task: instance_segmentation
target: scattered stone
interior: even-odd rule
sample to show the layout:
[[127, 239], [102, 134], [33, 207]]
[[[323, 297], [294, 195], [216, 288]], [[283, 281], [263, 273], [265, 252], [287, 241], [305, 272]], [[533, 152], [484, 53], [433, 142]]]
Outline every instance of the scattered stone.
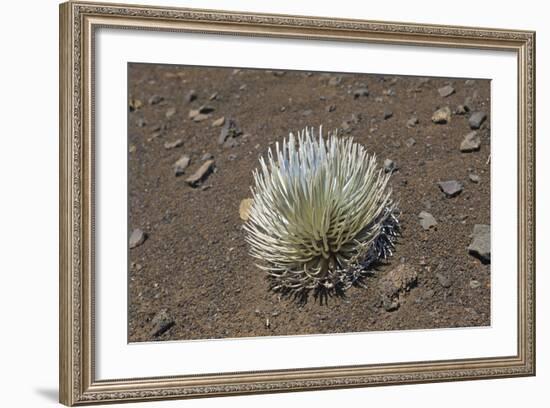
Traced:
[[242, 134], [235, 121], [229, 118], [224, 124], [220, 132], [218, 139], [218, 144], [223, 145], [227, 147], [234, 147], [237, 143], [236, 138]]
[[356, 113], [352, 113], [351, 117], [351, 121], [355, 124], [357, 124], [361, 121], [362, 117], [363, 116], [359, 113], [355, 114]]
[[460, 149], [461, 152], [472, 152], [480, 150], [481, 140], [476, 131], [472, 131], [465, 136], [463, 141], [461, 142]]
[[245, 198], [247, 199], [243, 199], [240, 203], [239, 210], [239, 214], [240, 218], [244, 221], [247, 221], [249, 217], [251, 208], [253, 203], [253, 199], [251, 198]]
[[332, 104], [330, 105], [325, 108], [326, 112], [332, 112], [336, 110], [336, 105]]
[[280, 71], [273, 71], [273, 75], [277, 77], [281, 77], [285, 75], [286, 75], [286, 71], [282, 71], [278, 70]]
[[389, 89], [385, 90], [384, 89], [383, 93], [385, 96], [389, 96], [392, 97], [396, 95], [396, 91], [392, 88]]
[[132, 249], [141, 245], [146, 241], [147, 235], [140, 229], [134, 229], [131, 234], [129, 240], [129, 245], [130, 249]]
[[357, 88], [353, 93], [353, 95], [355, 99], [362, 97], [368, 97], [369, 95], [369, 91], [367, 87]]
[[143, 105], [142, 101], [138, 99], [131, 98], [129, 102], [129, 108], [130, 112], [133, 112], [141, 108]]
[[268, 318], [266, 318], [265, 322], [265, 326], [268, 330], [271, 326], [270, 319]]
[[190, 103], [197, 99], [197, 94], [195, 90], [190, 90], [187, 94], [185, 98], [185, 100], [189, 103]]
[[196, 122], [201, 122], [206, 120], [210, 118], [210, 115], [208, 114], [202, 114], [200, 113], [193, 117], [193, 121]]
[[144, 127], [148, 124], [147, 123], [144, 118], [139, 118], [137, 121], [137, 126], [140, 127]]
[[414, 145], [415, 145], [416, 141], [414, 138], [411, 137], [409, 138], [405, 141], [406, 146], [410, 148], [411, 147]]
[[172, 107], [166, 111], [165, 116], [167, 119], [171, 118], [176, 112], [176, 108]]
[[164, 99], [162, 96], [158, 95], [154, 95], [149, 98], [148, 103], [151, 105], [156, 105], [162, 102]]
[[485, 120], [487, 116], [485, 112], [478, 111], [473, 113], [472, 114], [469, 119], [469, 126], [473, 129], [479, 129]]
[[469, 283], [470, 288], [473, 289], [479, 289], [477, 288], [481, 287], [481, 283], [479, 281], [475, 280], [471, 280]]
[[389, 312], [398, 309], [400, 305], [401, 297], [415, 285], [417, 281], [417, 272], [413, 267], [407, 264], [402, 263], [381, 278], [379, 286], [379, 291], [384, 309]]
[[447, 97], [451, 95], [455, 92], [455, 90], [451, 85], [447, 85], [438, 89], [438, 93], [439, 93], [441, 97]]
[[441, 191], [449, 198], [454, 197], [460, 194], [463, 189], [463, 184], [455, 180], [448, 180], [450, 181], [445, 181], [437, 183]]
[[134, 153], [136, 150], [136, 145], [132, 144], [131, 144], [129, 148], [129, 153]]
[[186, 181], [191, 187], [195, 188], [199, 186], [209, 175], [213, 171], [214, 167], [214, 160], [208, 160], [203, 163], [199, 169], [197, 169], [195, 173], [186, 179]]
[[386, 120], [392, 117], [393, 116], [393, 112], [391, 110], [387, 109], [385, 109], [383, 113], [383, 119]]
[[220, 117], [220, 118], [213, 121], [212, 124], [213, 127], [219, 127], [224, 125], [225, 121], [225, 117]]
[[475, 85], [475, 80], [469, 79], [465, 81], [465, 86], [466, 86], [470, 87]]
[[215, 91], [214, 93], [210, 95], [209, 100], [212, 101], [217, 99], [218, 95], [217, 91], [216, 93]]
[[213, 154], [212, 154], [209, 152], [205, 153], [201, 158], [201, 161], [205, 161], [210, 160], [214, 158]]
[[170, 142], [165, 142], [164, 145], [165, 149], [169, 150], [172, 149], [179, 147], [183, 145], [183, 140], [181, 139], [177, 139], [177, 140]]
[[201, 113], [199, 111], [198, 109], [193, 109], [189, 111], [188, 117], [191, 119], [192, 119]]
[[469, 108], [465, 105], [458, 105], [455, 111], [456, 114], [459, 115], [465, 115], [468, 111], [469, 113]]
[[207, 114], [212, 113], [215, 109], [214, 107], [207, 105], [202, 105], [198, 110], [199, 114]]
[[416, 126], [419, 122], [418, 118], [416, 116], [412, 116], [407, 122], [407, 127], [411, 128]]
[[309, 116], [314, 112], [310, 109], [306, 109], [308, 110], [304, 110], [302, 113], [303, 116]]
[[341, 125], [341, 129], [346, 132], [350, 131], [351, 129], [351, 124], [347, 121], [343, 121]]
[[420, 220], [421, 225], [424, 230], [428, 230], [433, 227], [437, 226], [437, 222], [433, 215], [425, 211], [421, 211], [418, 216]]
[[434, 112], [431, 119], [433, 123], [440, 124], [445, 124], [451, 121], [451, 112], [450, 107], [446, 106], [442, 108], [441, 108]]
[[160, 336], [171, 328], [176, 323], [173, 319], [168, 313], [166, 309], [162, 309], [153, 317], [152, 322], [152, 328], [149, 334], [153, 337], [157, 337]]
[[449, 288], [452, 284], [452, 282], [449, 276], [445, 274], [439, 273], [437, 273], [436, 276], [440, 285], [445, 288]]
[[339, 86], [342, 81], [342, 77], [340, 76], [334, 76], [329, 79], [328, 84], [332, 86]]
[[477, 184], [480, 180], [480, 176], [474, 173], [470, 173], [469, 176], [470, 181]]
[[189, 156], [184, 154], [175, 162], [174, 166], [174, 170], [175, 176], [179, 176], [185, 173], [186, 168], [189, 166], [190, 162], [190, 158]]
[[238, 156], [235, 154], [231, 154], [228, 156], [228, 160], [231, 161], [233, 161], [237, 159]]
[[247, 89], [247, 85], [245, 84], [243, 84], [239, 87], [240, 88], [238, 89], [242, 91]]
[[285, 112], [286, 111], [286, 107], [285, 106], [281, 106], [280, 108], [280, 112]]
[[491, 246], [490, 229], [490, 225], [480, 224], [475, 224], [473, 231], [473, 238], [471, 243], [468, 248], [469, 253], [474, 256], [481, 260], [481, 262], [485, 264], [489, 264], [491, 259]]
[[395, 162], [393, 160], [389, 159], [385, 159], [384, 164], [384, 171], [387, 173], [392, 172], [397, 170], [397, 166]]

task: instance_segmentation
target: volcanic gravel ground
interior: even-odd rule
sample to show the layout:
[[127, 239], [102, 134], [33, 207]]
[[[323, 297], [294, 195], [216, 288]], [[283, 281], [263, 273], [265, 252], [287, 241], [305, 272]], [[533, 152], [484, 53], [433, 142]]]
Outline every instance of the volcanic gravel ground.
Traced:
[[[443, 78], [398, 77], [358, 74], [333, 74], [139, 64], [129, 64], [128, 162], [129, 234], [139, 228], [147, 238], [129, 250], [129, 338], [130, 342], [217, 338], [483, 326], [490, 325], [490, 266], [467, 252], [475, 224], [490, 224], [490, 81]], [[312, 300], [302, 306], [268, 291], [266, 278], [249, 254], [239, 213], [240, 201], [251, 196], [252, 171], [270, 146], [305, 126], [341, 129], [342, 138], [350, 136], [376, 154], [380, 166], [389, 158], [397, 167], [389, 181], [399, 205], [402, 233], [393, 256], [383, 263], [366, 280], [367, 288], [351, 288], [345, 299], [331, 298], [326, 306]], [[388, 307], [381, 297], [383, 278], [402, 263], [416, 273], [416, 282], [398, 291], [396, 303]], [[469, 117], [477, 110], [488, 115], [477, 131], [481, 144], [478, 151], [462, 153], [459, 145], [470, 131]], [[221, 129], [212, 123], [221, 117], [235, 122], [242, 134], [232, 139], [233, 148], [217, 144]], [[213, 155], [215, 170], [195, 189], [184, 181], [200, 167], [205, 153]], [[456, 180], [464, 186], [459, 195], [449, 198], [440, 189], [437, 182]], [[434, 124], [431, 119], [437, 109], [448, 106], [452, 114], [448, 124]], [[191, 161], [180, 177], [174, 174], [174, 163], [185, 153]], [[436, 219], [436, 226], [425, 231], [418, 216], [424, 210]], [[189, 112], [205, 105], [213, 109], [195, 120], [189, 117]], [[176, 148], [164, 144], [182, 139]]]

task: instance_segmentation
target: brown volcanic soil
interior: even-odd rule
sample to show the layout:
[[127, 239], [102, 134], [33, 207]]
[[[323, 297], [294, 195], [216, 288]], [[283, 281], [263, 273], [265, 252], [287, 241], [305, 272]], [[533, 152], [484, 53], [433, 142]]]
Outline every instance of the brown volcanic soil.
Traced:
[[[129, 98], [141, 101], [143, 106], [129, 113], [129, 233], [135, 228], [143, 229], [148, 237], [142, 245], [129, 250], [129, 341], [174, 340], [213, 338], [479, 326], [490, 325], [490, 265], [484, 265], [467, 252], [474, 224], [490, 224], [490, 119], [486, 120], [479, 131], [482, 141], [480, 152], [461, 153], [458, 146], [469, 131], [468, 115], [453, 115], [450, 124], [433, 124], [430, 117], [438, 107], [449, 106], [453, 111], [470, 96], [476, 110], [490, 111], [490, 82], [486, 80], [443, 79], [355, 74], [351, 75], [210, 68], [131, 64], [129, 68]], [[393, 159], [400, 169], [392, 175], [391, 183], [396, 199], [400, 202], [402, 234], [394, 255], [366, 280], [368, 288], [351, 288], [346, 299], [330, 299], [327, 307], [311, 301], [303, 307], [267, 291], [267, 282], [248, 254], [238, 210], [241, 199], [249, 197], [253, 170], [269, 146], [307, 125], [328, 129], [341, 128], [344, 121], [349, 121], [351, 135], [379, 158], [380, 166], [385, 158]], [[401, 295], [399, 309], [389, 312], [383, 308], [379, 292], [381, 279], [401, 262], [414, 268], [418, 274], [417, 285]], [[222, 116], [234, 119], [245, 135], [238, 138], [239, 146], [227, 148], [217, 144], [220, 128], [212, 127], [212, 121]], [[214, 155], [216, 170], [200, 188], [191, 188], [184, 180], [201, 165], [201, 159], [206, 151]], [[159, 337], [152, 336], [153, 316], [164, 308], [175, 324]], [[456, 198], [446, 198], [435, 183], [453, 179], [463, 182], [464, 190]], [[210, 119], [197, 123], [188, 118], [189, 110], [207, 104], [215, 108]], [[430, 212], [439, 221], [436, 228], [424, 232], [417, 216], [423, 210]], [[191, 163], [183, 176], [174, 176], [173, 164], [184, 153], [191, 157]], [[440, 97], [438, 88], [450, 83], [457, 91], [449, 97]], [[354, 98], [353, 90], [367, 85], [371, 95]], [[183, 138], [183, 146], [166, 150], [164, 143]], [[192, 88], [197, 92], [197, 99], [189, 104], [185, 97]], [[151, 138], [157, 125], [167, 125], [160, 137]], [[407, 122], [415, 113], [420, 121], [415, 127], [407, 128]], [[481, 180], [477, 185], [469, 180], [469, 172], [478, 174]], [[162, 96], [163, 101], [152, 105], [147, 101], [154, 95]], [[329, 82], [335, 75], [343, 77], [339, 85]], [[384, 110], [392, 110], [393, 117], [384, 120]], [[409, 148], [405, 141], [412, 137], [417, 142]], [[166, 111], [176, 108], [175, 114], [167, 119]], [[480, 286], [472, 289], [471, 280], [479, 281]], [[352, 114], [361, 116], [360, 121], [352, 122]], [[335, 111], [328, 112], [329, 105], [335, 105]]]

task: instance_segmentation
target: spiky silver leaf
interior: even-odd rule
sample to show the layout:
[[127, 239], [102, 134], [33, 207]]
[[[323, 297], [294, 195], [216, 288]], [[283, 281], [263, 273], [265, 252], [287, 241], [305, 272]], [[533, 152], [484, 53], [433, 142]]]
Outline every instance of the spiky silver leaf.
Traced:
[[271, 289], [304, 301], [312, 290], [317, 297], [341, 293], [361, 281], [374, 261], [391, 255], [397, 231], [398, 224], [388, 182], [390, 175], [378, 168], [375, 155], [369, 155], [364, 147], [349, 138], [340, 138], [334, 133], [324, 139], [321, 128], [316, 138], [313, 128], [306, 128], [296, 135], [292, 134], [280, 144], [276, 143], [274, 151], [268, 149], [267, 160], [260, 157], [260, 169], [254, 170], [253, 204], [247, 221], [244, 226], [251, 255], [260, 261], [258, 266], [267, 272]]

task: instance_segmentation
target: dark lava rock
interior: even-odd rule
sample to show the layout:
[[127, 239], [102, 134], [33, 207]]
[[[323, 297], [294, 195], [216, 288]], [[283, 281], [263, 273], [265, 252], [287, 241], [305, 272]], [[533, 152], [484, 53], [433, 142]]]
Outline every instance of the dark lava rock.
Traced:
[[480, 180], [480, 176], [474, 173], [470, 173], [469, 176], [470, 181], [477, 184]]
[[436, 226], [437, 222], [433, 215], [425, 211], [421, 211], [418, 216], [420, 220], [420, 223], [423, 229], [426, 230]]
[[208, 160], [203, 163], [199, 169], [197, 169], [195, 173], [186, 179], [186, 181], [191, 187], [195, 188], [199, 186], [210, 174], [214, 168], [214, 160]]
[[369, 91], [367, 87], [357, 88], [353, 93], [353, 95], [355, 99], [362, 97], [368, 97], [369, 95]]
[[479, 136], [476, 131], [472, 131], [466, 135], [461, 143], [460, 147], [460, 151], [465, 153], [470, 152], [478, 151], [480, 148], [481, 144], [481, 140]]
[[154, 95], [149, 98], [148, 103], [151, 105], [156, 105], [163, 101], [164, 99], [162, 96], [158, 95]]
[[379, 287], [379, 291], [381, 298], [382, 305], [386, 311], [390, 312], [398, 309], [401, 302], [400, 298], [416, 284], [417, 280], [417, 272], [412, 266], [402, 263], [388, 273], [380, 280]]
[[190, 90], [187, 94], [185, 98], [185, 99], [188, 103], [192, 102], [197, 99], [197, 94], [195, 90]]
[[451, 95], [455, 92], [455, 90], [451, 85], [447, 85], [438, 89], [438, 92], [441, 97], [447, 97]]
[[397, 170], [397, 166], [395, 162], [393, 160], [389, 159], [385, 159], [384, 164], [384, 171], [387, 173]]
[[416, 126], [419, 122], [418, 117], [414, 116], [412, 116], [407, 122], [406, 126], [410, 128]]
[[179, 176], [183, 174], [190, 163], [190, 157], [187, 155], [183, 155], [175, 162], [174, 166], [174, 170], [175, 176]]
[[219, 127], [224, 125], [225, 121], [225, 117], [221, 117], [213, 121], [212, 124], [213, 127]]
[[160, 336], [171, 328], [175, 323], [174, 319], [169, 315], [166, 309], [163, 309], [154, 316], [152, 320], [152, 328], [149, 334], [153, 337], [157, 337]]
[[485, 120], [487, 116], [485, 112], [478, 111], [473, 113], [472, 114], [469, 119], [469, 126], [473, 129], [479, 129], [482, 124]]
[[459, 115], [465, 115], [470, 110], [464, 105], [458, 105], [455, 111], [456, 114]]
[[432, 116], [432, 122], [436, 123], [437, 124], [444, 124], [448, 123], [451, 119], [451, 112], [450, 107], [446, 106], [442, 108], [441, 108], [434, 112]]
[[231, 119], [226, 120], [220, 132], [218, 139], [218, 145], [226, 145], [229, 147], [227, 142], [232, 139], [235, 139], [242, 133], [238, 127], [235, 121]]
[[137, 247], [141, 245], [146, 241], [147, 235], [140, 229], [134, 229], [131, 234], [129, 240], [129, 245], [130, 249]]
[[415, 145], [416, 141], [415, 139], [411, 137], [412, 138], [408, 138], [405, 142], [406, 146], [410, 148], [411, 147], [414, 145]]
[[201, 114], [199, 113], [193, 117], [193, 121], [196, 122], [201, 122], [206, 120], [210, 118], [210, 115], [208, 114]]
[[490, 225], [480, 224], [475, 224], [473, 231], [473, 238], [471, 243], [468, 248], [469, 253], [474, 256], [481, 260], [481, 262], [485, 264], [489, 264], [491, 259], [491, 248]]
[[179, 147], [183, 145], [183, 140], [181, 139], [177, 139], [177, 140], [170, 142], [165, 142], [164, 145], [165, 149], [169, 150], [172, 149]]
[[463, 189], [463, 184], [455, 180], [448, 180], [450, 181], [445, 181], [437, 183], [441, 191], [449, 198], [454, 197], [461, 193]]
[[215, 109], [214, 107], [207, 105], [202, 105], [198, 110], [200, 114], [207, 114], [212, 113]]

